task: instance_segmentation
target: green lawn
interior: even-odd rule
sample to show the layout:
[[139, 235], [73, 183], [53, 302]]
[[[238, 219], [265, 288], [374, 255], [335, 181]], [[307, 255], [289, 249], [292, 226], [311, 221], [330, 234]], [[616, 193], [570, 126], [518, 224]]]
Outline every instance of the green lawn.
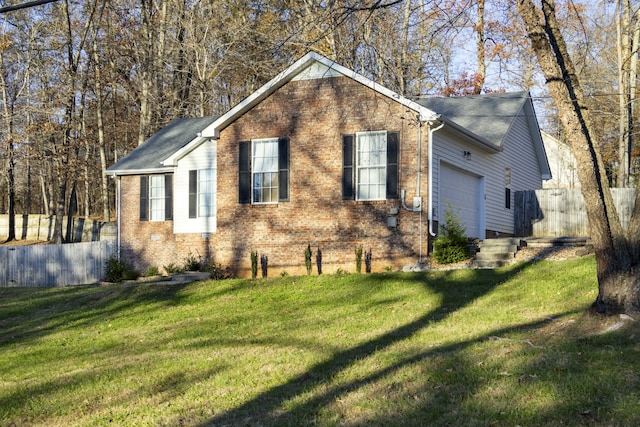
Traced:
[[640, 425], [640, 348], [635, 324], [604, 334], [593, 334], [594, 327], [617, 319], [592, 320], [582, 314], [596, 296], [595, 263], [593, 257], [557, 262], [546, 261], [492, 270], [462, 270], [362, 275], [335, 275], [199, 282], [181, 286], [152, 285], [37, 289], [0, 288], [0, 425], [221, 425], [509, 425]]

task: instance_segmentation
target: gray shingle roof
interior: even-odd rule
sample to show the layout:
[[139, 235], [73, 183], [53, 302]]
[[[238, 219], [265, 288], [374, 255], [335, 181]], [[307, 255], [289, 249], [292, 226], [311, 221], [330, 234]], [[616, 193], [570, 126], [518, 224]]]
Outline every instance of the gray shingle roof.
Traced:
[[509, 129], [515, 117], [520, 111], [524, 103], [529, 97], [529, 92], [504, 93], [459, 97], [436, 97], [420, 99], [418, 103], [441, 115], [445, 119], [453, 122], [498, 147], [502, 146], [503, 140]]
[[110, 175], [133, 174], [148, 171], [159, 171], [163, 169], [167, 169], [161, 162], [170, 156], [196, 138], [200, 132], [215, 120], [215, 117], [205, 117], [201, 118], [188, 118], [176, 119], [172, 121], [166, 126], [153, 135], [116, 163], [108, 168], [105, 172]]

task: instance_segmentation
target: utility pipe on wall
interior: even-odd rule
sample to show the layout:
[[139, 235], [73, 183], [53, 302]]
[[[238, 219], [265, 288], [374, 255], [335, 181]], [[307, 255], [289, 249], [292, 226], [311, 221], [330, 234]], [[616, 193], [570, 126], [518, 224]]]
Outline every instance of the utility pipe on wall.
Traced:
[[116, 200], [117, 222], [117, 258], [120, 262], [121, 258], [121, 199], [121, 177], [117, 175], [116, 180]]

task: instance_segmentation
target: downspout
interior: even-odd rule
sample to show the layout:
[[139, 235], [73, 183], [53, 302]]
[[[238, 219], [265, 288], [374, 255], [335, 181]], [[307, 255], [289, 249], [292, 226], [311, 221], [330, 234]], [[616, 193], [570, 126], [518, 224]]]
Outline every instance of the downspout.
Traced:
[[117, 175], [116, 188], [116, 200], [117, 222], [117, 258], [119, 262], [121, 259], [121, 177]]
[[437, 235], [433, 230], [433, 134], [444, 127], [444, 121], [438, 126], [434, 128], [432, 127], [435, 122], [429, 120], [428, 141], [428, 184], [429, 188], [428, 191], [428, 211], [429, 233], [430, 236], [434, 237]]

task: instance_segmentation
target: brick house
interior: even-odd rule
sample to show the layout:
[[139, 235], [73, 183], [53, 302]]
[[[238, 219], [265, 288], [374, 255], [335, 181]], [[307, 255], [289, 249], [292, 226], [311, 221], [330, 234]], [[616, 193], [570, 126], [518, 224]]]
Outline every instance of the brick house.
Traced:
[[106, 171], [117, 180], [119, 256], [139, 270], [182, 262], [189, 253], [208, 258], [243, 276], [250, 275], [250, 251], [268, 256], [270, 275], [305, 273], [304, 251], [309, 243], [314, 253], [321, 248], [323, 272], [355, 271], [355, 247], [371, 250], [373, 270], [396, 269], [422, 260], [448, 202], [466, 224], [469, 236], [483, 238], [497, 234], [513, 234], [512, 190], [540, 188], [549, 171], [531, 100], [527, 93], [505, 94], [463, 98], [409, 100], [316, 53], [309, 53], [221, 117], [175, 120]]

